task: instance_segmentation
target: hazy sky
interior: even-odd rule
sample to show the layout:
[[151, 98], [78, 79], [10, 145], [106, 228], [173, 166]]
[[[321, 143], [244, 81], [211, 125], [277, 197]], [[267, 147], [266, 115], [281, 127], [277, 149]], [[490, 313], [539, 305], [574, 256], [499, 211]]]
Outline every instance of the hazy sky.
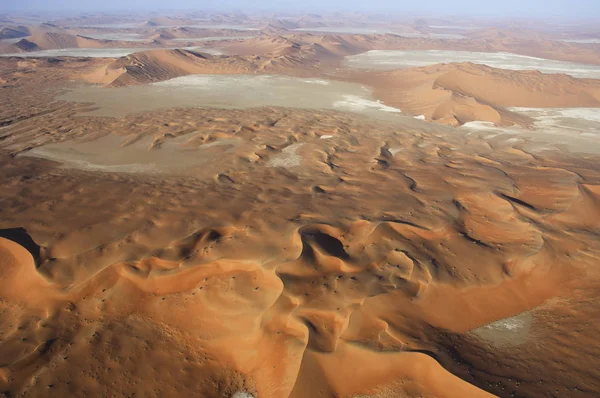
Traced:
[[467, 15], [541, 17], [547, 16], [560, 17], [583, 17], [600, 20], [600, 0], [409, 0], [245, 0], [83, 0], [0, 0], [0, 11], [110, 11], [168, 9], [180, 8], [185, 9], [211, 9], [215, 10], [230, 9], [251, 10], [255, 9], [264, 10], [329, 11], [368, 11], [407, 12], [428, 15], [440, 14]]

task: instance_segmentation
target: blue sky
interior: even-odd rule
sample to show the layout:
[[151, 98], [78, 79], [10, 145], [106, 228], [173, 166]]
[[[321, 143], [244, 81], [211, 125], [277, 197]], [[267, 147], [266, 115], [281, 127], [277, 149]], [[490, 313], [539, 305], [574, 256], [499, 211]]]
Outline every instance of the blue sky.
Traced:
[[464, 15], [542, 17], [583, 17], [600, 20], [600, 0], [409, 0], [276, 0], [109, 0], [0, 0], [0, 11], [104, 11], [170, 9], [198, 9], [285, 10], [308, 11], [357, 11], [407, 13], [429, 15]]

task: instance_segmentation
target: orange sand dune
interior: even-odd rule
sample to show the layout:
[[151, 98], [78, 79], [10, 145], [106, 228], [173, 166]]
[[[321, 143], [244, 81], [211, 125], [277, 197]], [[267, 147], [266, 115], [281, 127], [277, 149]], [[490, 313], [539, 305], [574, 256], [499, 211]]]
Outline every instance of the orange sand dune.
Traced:
[[[177, 38], [186, 38], [195, 39], [203, 37], [222, 37], [226, 38], [229, 36], [239, 36], [241, 35], [239, 31], [224, 29], [207, 29], [185, 26], [181, 27], [163, 28], [157, 29], [152, 30], [153, 34], [150, 34], [149, 38], [156, 39], [169, 40]], [[252, 36], [256, 35], [256, 31], [245, 31], [242, 36]]]
[[306, 75], [316, 73], [317, 53], [306, 49], [293, 43], [283, 46], [277, 43], [265, 43], [271, 53], [266, 56], [237, 55], [229, 56], [216, 56], [195, 51], [181, 50], [154, 50], [137, 53], [115, 60], [110, 60], [98, 66], [93, 66], [90, 71], [78, 74], [82, 79], [95, 83], [109, 84], [115, 86], [142, 84], [170, 79], [191, 74], [227, 74], [252, 73], [293, 72]]
[[579, 79], [564, 75], [553, 75], [543, 74], [537, 71], [512, 71], [493, 68], [483, 65], [465, 63], [457, 64], [439, 65], [373, 74], [364, 74], [359, 80], [373, 85], [377, 96], [389, 104], [416, 115], [423, 115], [429, 120], [452, 125], [459, 125], [472, 121], [487, 121], [502, 125], [528, 122], [521, 117], [503, 109], [505, 107], [600, 107], [600, 82], [589, 79]]
[[281, 37], [260, 37], [243, 41], [228, 41], [218, 44], [233, 56], [214, 56], [186, 50], [153, 50], [133, 54], [109, 63], [82, 75], [85, 80], [96, 83], [122, 85], [141, 84], [169, 79], [190, 74], [201, 74], [205, 73], [216, 74], [284, 72], [304, 75], [317, 74], [320, 67], [331, 67], [337, 65], [344, 56], [359, 53], [369, 47], [363, 39], [334, 36], [321, 36], [309, 41], [296, 41], [294, 37], [287, 38]]
[[392, 34], [379, 34], [361, 35], [355, 34], [317, 35], [308, 33], [285, 35], [295, 42], [309, 44], [325, 42], [334, 43], [341, 43], [345, 46], [350, 46], [350, 53], [358, 53], [370, 50], [446, 50], [496, 52], [507, 52], [543, 58], [600, 65], [600, 54], [596, 46], [582, 45], [575, 43], [560, 42], [534, 37], [527, 33], [519, 34], [505, 34], [501, 32], [492, 31], [489, 38], [484, 36], [471, 39], [462, 40], [427, 38], [408, 38]]
[[230, 53], [242, 55], [260, 55], [277, 54], [286, 49], [295, 49], [298, 51], [317, 51], [326, 57], [335, 57], [340, 58], [344, 56], [363, 52], [372, 49], [378, 38], [355, 35], [322, 35], [300, 34], [286, 34], [284, 35], [278, 35], [253, 38], [239, 42], [221, 43], [220, 46], [228, 50]]
[[280, 53], [292, 48], [299, 47], [299, 44], [284, 37], [277, 36], [273, 37], [261, 37], [241, 42], [221, 43], [222, 48], [226, 49], [231, 54], [248, 56], [249, 55], [262, 55], [274, 53]]
[[12, 48], [22, 51], [43, 50], [51, 49], [74, 48], [98, 48], [102, 46], [102, 41], [70, 34], [57, 32], [42, 32], [40, 33], [35, 33], [13, 45]]
[[84, 79], [92, 82], [108, 84], [116, 86], [147, 83], [165, 80], [186, 75], [208, 73], [212, 74], [243, 73], [250, 73], [258, 69], [260, 66], [243, 57], [221, 57], [184, 50], [154, 50], [133, 54], [93, 69], [92, 71], [84, 74]]
[[548, 39], [547, 35], [536, 32], [533, 32], [521, 29], [514, 29], [486, 28], [487, 29], [476, 30], [465, 33], [471, 39], [494, 41], [495, 40], [508, 42], [511, 40], [517, 40], [542, 41]]

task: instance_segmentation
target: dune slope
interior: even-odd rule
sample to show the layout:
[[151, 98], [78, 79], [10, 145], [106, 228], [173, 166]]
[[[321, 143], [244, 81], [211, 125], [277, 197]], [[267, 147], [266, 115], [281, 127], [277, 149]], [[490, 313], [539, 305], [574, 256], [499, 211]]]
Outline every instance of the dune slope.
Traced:
[[0, 39], [11, 39], [29, 36], [31, 32], [29, 28], [25, 26], [7, 26], [0, 29]]
[[462, 64], [446, 64], [359, 76], [358, 80], [374, 86], [376, 95], [388, 104], [416, 115], [423, 115], [429, 120], [456, 126], [472, 121], [487, 121], [502, 125], [527, 122], [521, 117], [505, 110], [506, 107], [537, 107], [541, 108], [600, 107], [600, 82], [589, 79], [578, 79], [563, 75], [549, 75], [534, 71], [512, 71], [493, 68], [483, 65], [466, 63]]
[[14, 47], [23, 51], [28, 51], [29, 48], [33, 48], [36, 50], [61, 49], [66, 48], [98, 48], [102, 46], [102, 41], [70, 34], [58, 32], [43, 32], [39, 33], [35, 33], [26, 39], [23, 39], [14, 45]]

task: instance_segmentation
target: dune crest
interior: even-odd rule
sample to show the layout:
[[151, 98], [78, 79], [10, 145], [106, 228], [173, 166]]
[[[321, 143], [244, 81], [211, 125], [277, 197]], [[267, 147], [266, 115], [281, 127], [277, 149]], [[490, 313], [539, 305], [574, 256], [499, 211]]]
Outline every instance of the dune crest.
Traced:
[[45, 50], [52, 49], [77, 48], [99, 48], [103, 45], [101, 41], [81, 36], [58, 32], [38, 32], [20, 41], [13, 45], [13, 48], [23, 51]]
[[14, 39], [29, 36], [31, 33], [30, 29], [26, 26], [8, 26], [0, 28], [0, 40], [5, 39]]
[[78, 75], [85, 80], [95, 83], [100, 83], [115, 86], [138, 85], [167, 80], [177, 77], [193, 74], [245, 74], [283, 72], [310, 75], [315, 66], [316, 58], [313, 54], [307, 54], [306, 50], [294, 44], [282, 46], [277, 42], [274, 46], [268, 43], [271, 53], [265, 56], [242, 55], [218, 56], [202, 53], [200, 49], [194, 51], [188, 50], [167, 50], [163, 49], [140, 52], [110, 62]]

